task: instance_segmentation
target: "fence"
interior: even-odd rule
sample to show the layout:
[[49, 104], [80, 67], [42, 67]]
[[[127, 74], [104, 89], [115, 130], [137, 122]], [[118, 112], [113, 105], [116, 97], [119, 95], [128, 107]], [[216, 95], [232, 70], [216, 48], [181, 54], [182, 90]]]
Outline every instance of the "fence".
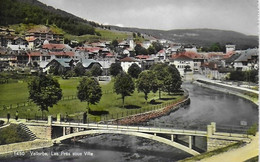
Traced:
[[[30, 101], [26, 101], [26, 102], [17, 103], [15, 104], [5, 105], [1, 105], [0, 110], [16, 109], [18, 108], [30, 106], [35, 105], [34, 103]], [[69, 95], [71, 96], [66, 96], [62, 97], [61, 101], [65, 101], [74, 100], [78, 99], [76, 95]], [[101, 92], [104, 94], [109, 94], [114, 93], [114, 92], [110, 90], [108, 91], [109, 90]]]

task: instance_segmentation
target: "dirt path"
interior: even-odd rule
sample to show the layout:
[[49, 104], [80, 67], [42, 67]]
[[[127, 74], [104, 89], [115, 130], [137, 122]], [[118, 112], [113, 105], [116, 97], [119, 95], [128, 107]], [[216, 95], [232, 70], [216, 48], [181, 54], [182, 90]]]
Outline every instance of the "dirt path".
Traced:
[[227, 152], [217, 155], [201, 160], [201, 162], [242, 162], [258, 155], [259, 151], [259, 134], [258, 132], [254, 138], [253, 136], [251, 143], [248, 144], [240, 148], [233, 150], [231, 150]]

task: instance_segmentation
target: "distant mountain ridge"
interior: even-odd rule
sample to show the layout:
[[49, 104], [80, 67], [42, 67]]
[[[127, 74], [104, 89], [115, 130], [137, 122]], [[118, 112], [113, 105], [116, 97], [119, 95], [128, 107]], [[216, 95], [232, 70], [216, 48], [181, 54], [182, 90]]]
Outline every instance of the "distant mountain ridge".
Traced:
[[238, 32], [225, 30], [211, 29], [187, 29], [165, 30], [144, 29], [134, 28], [120, 27], [114, 26], [110, 28], [112, 29], [143, 33], [153, 36], [158, 39], [165, 39], [170, 40], [177, 43], [194, 44], [198, 45], [199, 46], [209, 46], [214, 43], [218, 42], [223, 45], [228, 44], [234, 44], [236, 45], [238, 49], [242, 49], [253, 48], [258, 47], [258, 36], [249, 36]]
[[[71, 31], [75, 30], [76, 27], [72, 27], [75, 21], [78, 22], [90, 25], [93, 27], [107, 27], [107, 29], [117, 30], [121, 31], [141, 33], [145, 34], [150, 35], [158, 39], [163, 39], [170, 40], [177, 43], [194, 44], [198, 46], [202, 46], [207, 47], [214, 43], [218, 42], [223, 45], [232, 43], [236, 45], [237, 49], [246, 49], [251, 48], [258, 47], [258, 36], [250, 36], [240, 33], [232, 31], [223, 30], [209, 29], [187, 29], [165, 30], [144, 29], [125, 27], [121, 27], [109, 25], [104, 26], [101, 24], [78, 17], [72, 14], [65, 11], [58, 9], [53, 8], [55, 7], [48, 6], [43, 3], [36, 0], [13, 0], [14, 3], [16, 1], [39, 7], [46, 11], [55, 15], [59, 15], [65, 18], [55, 24], [58, 26]], [[67, 20], [71, 20], [69, 19], [73, 20], [67, 24], [71, 24], [66, 26], [62, 21]], [[11, 15], [15, 23], [16, 19], [15, 20], [16, 15]], [[90, 33], [94, 34], [95, 32], [90, 29]], [[78, 31], [79, 35], [84, 32], [79, 32]], [[2, 4], [5, 0], [1, 0]], [[81, 31], [83, 30], [77, 29]], [[1, 10], [0, 13], [1, 15]], [[46, 15], [45, 18], [46, 20]], [[41, 18], [42, 19], [45, 17]]]

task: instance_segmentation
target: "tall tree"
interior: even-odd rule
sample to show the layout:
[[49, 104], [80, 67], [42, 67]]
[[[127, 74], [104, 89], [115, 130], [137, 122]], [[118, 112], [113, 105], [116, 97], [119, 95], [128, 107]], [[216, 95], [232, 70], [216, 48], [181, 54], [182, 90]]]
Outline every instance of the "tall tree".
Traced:
[[89, 104], [95, 104], [99, 102], [102, 96], [102, 91], [100, 86], [98, 82], [98, 81], [93, 78], [88, 78], [84, 77], [80, 82], [78, 86], [77, 87], [77, 91], [78, 89], [77, 95], [78, 99], [82, 102], [87, 102], [88, 112], [90, 112], [90, 109]]
[[149, 69], [153, 71], [154, 71], [155, 74], [157, 79], [158, 84], [159, 98], [161, 98], [161, 92], [163, 89], [164, 83], [165, 85], [165, 80], [169, 78], [170, 77], [166, 77], [169, 76], [168, 68], [168, 64], [158, 63], [159, 64], [155, 64]]
[[95, 76], [96, 77], [101, 75], [103, 71], [101, 68], [99, 64], [94, 64], [91, 69], [90, 71], [92, 76]]
[[77, 63], [73, 70], [74, 70], [74, 71], [76, 75], [77, 76], [81, 76], [85, 75], [86, 70], [85, 69], [83, 65], [81, 64], [83, 63], [78, 62], [80, 63]]
[[42, 112], [42, 118], [43, 116], [43, 110], [48, 111], [48, 108], [51, 107], [59, 101], [62, 97], [62, 90], [60, 87], [60, 85], [57, 80], [53, 79], [51, 76], [47, 76], [43, 74], [38, 75], [40, 76], [34, 78], [28, 83], [29, 95], [29, 99], [33, 101], [35, 104], [39, 106]]
[[133, 63], [128, 69], [128, 73], [131, 77], [135, 78], [139, 78], [138, 77], [142, 70], [141, 69], [136, 63]]
[[110, 67], [110, 73], [112, 76], [116, 76], [117, 75], [122, 71], [122, 67], [121, 67], [120, 63], [112, 63]]
[[175, 66], [176, 65], [172, 65], [168, 66], [168, 69], [169, 75], [166, 76], [163, 88], [164, 91], [170, 93], [175, 92], [181, 88], [181, 86], [182, 82], [180, 74], [178, 70]]
[[122, 71], [123, 72], [121, 72], [116, 76], [114, 85], [114, 89], [116, 93], [121, 95], [123, 104], [123, 109], [124, 107], [124, 103], [126, 95], [127, 96], [131, 96], [131, 95], [134, 91], [135, 90], [135, 86], [133, 81], [130, 75], [127, 74]]
[[143, 92], [145, 95], [145, 99], [147, 104], [148, 95], [152, 90], [153, 94], [154, 92], [155, 94], [158, 89], [158, 82], [156, 76], [154, 72], [150, 70], [146, 70], [146, 71], [141, 72], [137, 80], [137, 86], [138, 92]]

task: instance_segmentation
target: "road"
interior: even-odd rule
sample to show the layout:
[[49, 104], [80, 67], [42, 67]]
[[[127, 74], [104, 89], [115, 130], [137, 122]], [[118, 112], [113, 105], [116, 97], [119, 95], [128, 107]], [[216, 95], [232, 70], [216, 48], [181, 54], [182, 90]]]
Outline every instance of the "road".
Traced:
[[242, 147], [237, 149], [231, 150], [227, 152], [220, 154], [201, 160], [201, 162], [237, 162], [242, 162], [251, 158], [258, 156], [259, 152], [259, 134], [258, 132], [254, 138], [253, 136], [251, 143], [248, 144]]

